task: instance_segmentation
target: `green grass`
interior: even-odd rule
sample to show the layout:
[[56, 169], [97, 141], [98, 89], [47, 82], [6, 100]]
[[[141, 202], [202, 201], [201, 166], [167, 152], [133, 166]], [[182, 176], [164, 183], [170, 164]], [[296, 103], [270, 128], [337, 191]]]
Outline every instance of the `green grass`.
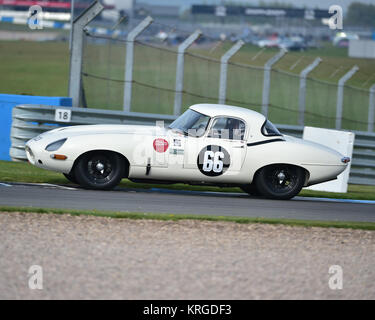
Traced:
[[[359, 65], [360, 71], [351, 78], [346, 84], [366, 88], [371, 87], [371, 81], [363, 85], [369, 77], [375, 73], [375, 61], [372, 59], [349, 58], [348, 53], [348, 48], [344, 48], [334, 47], [330, 42], [322, 42], [322, 48], [312, 49], [302, 52], [289, 52], [280, 60], [274, 66], [274, 68], [295, 74], [299, 74], [305, 67], [314, 61], [316, 57], [322, 58], [322, 62], [309, 76], [315, 78], [335, 83], [350, 69], [355, 65]], [[279, 51], [276, 49], [266, 49], [253, 61], [254, 56], [262, 50], [254, 45], [246, 44], [230, 61], [236, 63], [248, 64], [262, 67], [266, 62], [269, 59]], [[226, 43], [217, 50], [211, 52], [211, 56], [217, 59], [227, 50], [229, 49], [231, 44]], [[207, 55], [207, 50], [198, 50], [203, 55]], [[336, 69], [340, 70], [332, 76], [333, 73]]]
[[[271, 85], [269, 118], [276, 123], [297, 124], [299, 79], [276, 70], [297, 74], [319, 55], [324, 61], [309, 75], [313, 78], [336, 84], [339, 78], [356, 63], [361, 69], [347, 84], [364, 90], [346, 90], [344, 102], [344, 118], [343, 125], [345, 129], [366, 130], [368, 99], [367, 89], [375, 81], [370, 79], [375, 72], [375, 61], [368, 59], [355, 59], [347, 57], [347, 48], [335, 48], [327, 43], [324, 48], [298, 53], [292, 52], [283, 57], [276, 65], [271, 77]], [[68, 91], [69, 52], [67, 43], [56, 42], [0, 41], [0, 93], [52, 96], [66, 96]], [[134, 80], [146, 84], [148, 87], [133, 83], [132, 111], [169, 114], [173, 112], [176, 66], [177, 55], [173, 52], [177, 48], [168, 48], [172, 51], [164, 51], [137, 44], [135, 48], [135, 64], [133, 72]], [[259, 48], [247, 44], [232, 58], [228, 73], [227, 102], [260, 111], [262, 97], [263, 71], [254, 68], [239, 66], [241, 64], [261, 66], [278, 51], [268, 48], [254, 60], [255, 55], [259, 52]], [[184, 90], [195, 95], [183, 94], [183, 109], [194, 103], [207, 102], [217, 102], [220, 63], [198, 58], [194, 55], [201, 55], [217, 59], [229, 48], [230, 44], [225, 43], [213, 51], [196, 47], [189, 49], [190, 54], [185, 57]], [[85, 48], [83, 71], [101, 77], [122, 80], [124, 76], [125, 44], [112, 42], [111, 46], [104, 43], [88, 44]], [[337, 86], [311, 80], [307, 81], [306, 106], [306, 125], [329, 127], [334, 127], [337, 90]], [[84, 77], [84, 87], [89, 107], [107, 109], [122, 110], [124, 84], [120, 81], [104, 81], [99, 79]], [[169, 89], [165, 92], [152, 86]], [[339, 72], [335, 73], [336, 68], [340, 68]]]
[[[70, 184], [70, 182], [61, 174], [38, 168], [26, 162], [14, 162], [0, 161], [0, 181], [5, 182], [47, 183], [54, 184]], [[306, 190], [301, 190], [300, 196], [314, 197], [333, 198], [368, 200], [375, 200], [375, 186], [353, 185], [349, 185], [348, 193], [335, 193]], [[241, 188], [225, 188], [205, 186], [192, 186], [184, 184], [163, 185], [136, 183], [132, 182], [127, 179], [123, 179], [119, 187], [132, 188], [141, 188], [145, 189], [154, 188], [163, 188], [175, 190], [207, 191], [222, 192], [242, 192]]]
[[333, 228], [358, 229], [367, 230], [375, 230], [375, 223], [367, 222], [348, 222], [326, 221], [301, 220], [289, 219], [284, 219], [262, 218], [257, 217], [253, 218], [242, 217], [220, 216], [195, 215], [175, 214], [150, 213], [134, 212], [124, 212], [102, 211], [89, 211], [62, 209], [52, 209], [23, 207], [16, 207], [0, 206], [0, 212], [19, 212], [30, 213], [53, 214], [69, 214], [75, 216], [84, 215], [115, 218], [138, 219], [148, 219], [170, 221], [186, 220], [213, 221], [233, 222], [243, 224], [261, 223], [266, 224], [283, 225], [299, 227], [310, 227]]
[[49, 96], [67, 96], [68, 92], [69, 62], [69, 51], [66, 43], [58, 42], [47, 42], [43, 43], [37, 42], [13, 41], [0, 41], [0, 93], [9, 94], [19, 94]]

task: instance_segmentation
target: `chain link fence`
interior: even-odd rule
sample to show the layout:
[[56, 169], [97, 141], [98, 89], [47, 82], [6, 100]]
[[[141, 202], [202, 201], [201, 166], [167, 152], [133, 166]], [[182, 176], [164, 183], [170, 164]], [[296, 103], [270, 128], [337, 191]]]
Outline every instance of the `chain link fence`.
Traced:
[[366, 131], [368, 127], [368, 121], [369, 99], [369, 92], [363, 89], [350, 86], [345, 86], [344, 91], [344, 95], [343, 116], [342, 125], [345, 129], [361, 131]]
[[262, 99], [263, 75], [263, 69], [258, 67], [253, 67], [237, 63], [228, 63], [228, 70], [227, 95], [226, 103], [252, 109], [253, 110], [259, 112], [261, 111]]
[[335, 84], [323, 81], [317, 79], [309, 78], [306, 85], [306, 98], [305, 121], [306, 125], [313, 126], [317, 126], [327, 128], [334, 128], [335, 126], [336, 113], [337, 95], [337, 85]]
[[[178, 65], [179, 47], [189, 35], [187, 32], [172, 39], [157, 39], [162, 31], [162, 26], [154, 27], [134, 41], [131, 84], [131, 104], [130, 111], [163, 114], [176, 114], [176, 76]], [[306, 125], [333, 128], [337, 127], [336, 121], [338, 104], [338, 83], [307, 76], [305, 86], [301, 86], [301, 75], [273, 68], [270, 75], [269, 96], [267, 108], [268, 116], [274, 123], [294, 125]], [[122, 38], [111, 36], [96, 35], [85, 31], [84, 38], [82, 77], [82, 89], [81, 105], [91, 108], [114, 110], [125, 110], [124, 103], [127, 45], [126, 35], [131, 30], [127, 30]], [[218, 103], [220, 91], [220, 75], [222, 62], [216, 53], [211, 54], [214, 43], [196, 40], [192, 47], [182, 53], [184, 57], [183, 71], [182, 102], [179, 110], [183, 111], [191, 105], [198, 103]], [[228, 61], [227, 65], [226, 88], [226, 103], [251, 109], [260, 112], [264, 103], [262, 95], [264, 89], [264, 67]], [[371, 105], [370, 90], [344, 85], [341, 125], [341, 129], [367, 131], [374, 119], [369, 118]], [[287, 55], [289, 70], [299, 71], [303, 69], [302, 63], [306, 63], [307, 58], [301, 56], [297, 62], [295, 54]], [[337, 77], [335, 71], [327, 69], [327, 77]], [[171, 33], [172, 26], [165, 34]], [[300, 99], [302, 92], [305, 99]]]
[[182, 104], [182, 111], [186, 110], [191, 105], [199, 103], [218, 103], [220, 68], [220, 62], [209, 58], [188, 52], [185, 54], [184, 86]]
[[278, 70], [272, 70], [271, 73], [270, 101], [269, 114], [269, 118], [276, 123], [291, 124], [298, 124], [298, 115], [299, 109], [298, 105], [299, 83], [299, 78], [292, 74]]
[[123, 91], [124, 87], [123, 82], [125, 69], [124, 64], [126, 53], [126, 42], [101, 36], [94, 36], [87, 33], [84, 38], [84, 49], [82, 71], [83, 93], [83, 105], [92, 108], [99, 108], [121, 110], [123, 98]]

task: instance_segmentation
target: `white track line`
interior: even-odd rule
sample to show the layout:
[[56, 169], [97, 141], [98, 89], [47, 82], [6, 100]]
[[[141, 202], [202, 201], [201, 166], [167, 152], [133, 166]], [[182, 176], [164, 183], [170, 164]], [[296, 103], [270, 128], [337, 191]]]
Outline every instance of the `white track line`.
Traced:
[[296, 196], [298, 197], [293, 198], [293, 200], [312, 201], [327, 202], [346, 203], [350, 203], [369, 204], [375, 204], [375, 201], [373, 200], [368, 200], [348, 199], [343, 199], [331, 198], [311, 197], [300, 197]]
[[41, 183], [39, 184], [35, 184], [39, 186], [50, 187], [59, 189], [68, 190], [78, 190], [78, 189], [73, 187], [69, 187], [58, 185], [45, 183]]
[[3, 183], [0, 183], [0, 185], [7, 186], [7, 187], [16, 186], [35, 186], [53, 188], [67, 190], [80, 190], [77, 188], [64, 186], [52, 184], [46, 183], [27, 183], [22, 182], [18, 183], [14, 183], [11, 185]]

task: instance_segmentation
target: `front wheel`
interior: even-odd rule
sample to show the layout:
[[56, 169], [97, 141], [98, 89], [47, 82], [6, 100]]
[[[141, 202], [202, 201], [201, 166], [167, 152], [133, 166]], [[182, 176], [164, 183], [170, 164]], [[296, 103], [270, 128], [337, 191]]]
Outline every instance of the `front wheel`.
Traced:
[[121, 180], [124, 176], [125, 170], [125, 166], [120, 156], [115, 153], [109, 152], [99, 152], [93, 152], [86, 154], [79, 159], [74, 169], [74, 174], [79, 184], [86, 188], [100, 190], [106, 190], [113, 189]]
[[256, 178], [255, 184], [258, 191], [264, 196], [268, 198], [273, 199], [285, 200], [290, 199], [298, 194], [301, 190], [304, 184], [305, 178], [305, 173], [304, 169], [296, 166], [287, 165], [279, 164], [281, 165], [275, 164], [277, 165], [271, 165], [263, 168], [257, 173]]
[[65, 177], [67, 179], [71, 182], [75, 184], [78, 184], [77, 180], [74, 175], [74, 174], [71, 173], [67, 174], [63, 173], [63, 174]]
[[252, 196], [258, 196], [262, 195], [260, 194], [258, 189], [256, 188], [255, 184], [251, 183], [253, 184], [250, 184], [244, 185], [240, 187], [242, 191], [243, 191], [247, 193]]

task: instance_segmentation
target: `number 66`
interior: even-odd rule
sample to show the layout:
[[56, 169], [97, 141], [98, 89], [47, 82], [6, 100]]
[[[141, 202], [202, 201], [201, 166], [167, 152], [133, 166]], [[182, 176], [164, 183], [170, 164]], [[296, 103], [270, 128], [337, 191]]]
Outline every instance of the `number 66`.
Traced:
[[222, 160], [219, 160], [224, 158], [224, 153], [220, 152], [206, 151], [204, 155], [203, 166], [203, 171], [208, 172], [212, 171], [216, 173], [220, 173], [223, 169], [223, 164]]

